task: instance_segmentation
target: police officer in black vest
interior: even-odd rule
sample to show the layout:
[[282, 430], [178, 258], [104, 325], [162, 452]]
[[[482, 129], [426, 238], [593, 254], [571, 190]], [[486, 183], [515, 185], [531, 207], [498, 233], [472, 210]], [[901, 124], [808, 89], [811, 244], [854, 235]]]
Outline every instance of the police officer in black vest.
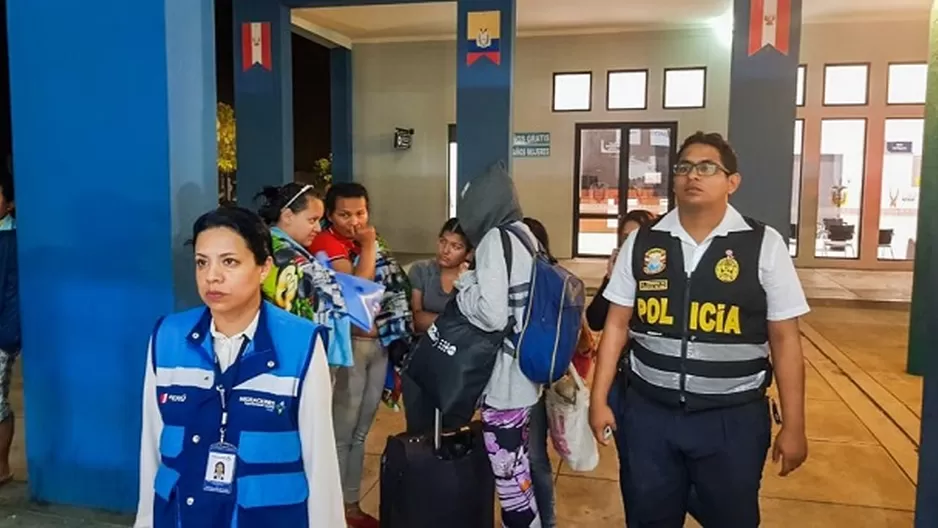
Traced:
[[[622, 485], [628, 528], [682, 528], [690, 490], [694, 488], [700, 510], [695, 512], [704, 528], [757, 528], [760, 522], [758, 493], [767, 452], [771, 445], [771, 418], [766, 391], [775, 376], [781, 403], [781, 428], [774, 445], [773, 460], [781, 463], [780, 475], [788, 475], [805, 461], [807, 454], [804, 415], [804, 366], [797, 318], [809, 310], [784, 238], [774, 229], [742, 215], [727, 203], [740, 184], [736, 155], [721, 134], [699, 132], [684, 140], [672, 178], [677, 207], [658, 221], [631, 234], [620, 251], [605, 296], [611, 303], [600, 346], [589, 417], [595, 435], [604, 445], [615, 435], [626, 482]], [[617, 416], [611, 409], [607, 399], [613, 383], [626, 383], [625, 399]], [[627, 346], [629, 353], [624, 375], [616, 376], [621, 351]]]

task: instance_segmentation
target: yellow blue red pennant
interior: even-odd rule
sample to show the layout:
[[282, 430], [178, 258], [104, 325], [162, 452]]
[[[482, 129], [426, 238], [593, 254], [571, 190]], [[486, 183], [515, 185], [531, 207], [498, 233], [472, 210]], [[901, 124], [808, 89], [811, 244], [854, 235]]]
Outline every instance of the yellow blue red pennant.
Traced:
[[467, 28], [468, 50], [466, 60], [470, 67], [480, 59], [485, 58], [500, 66], [500, 11], [492, 11], [468, 12]]

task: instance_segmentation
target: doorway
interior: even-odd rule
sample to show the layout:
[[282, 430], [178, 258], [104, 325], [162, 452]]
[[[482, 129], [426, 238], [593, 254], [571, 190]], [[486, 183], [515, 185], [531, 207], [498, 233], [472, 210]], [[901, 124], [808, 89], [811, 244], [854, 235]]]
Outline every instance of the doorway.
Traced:
[[573, 242], [573, 256], [578, 257], [606, 257], [622, 243], [618, 236], [619, 218], [633, 209], [646, 209], [660, 216], [672, 208], [671, 171], [676, 155], [677, 122], [637, 122], [633, 123], [576, 123], [575, 147]]

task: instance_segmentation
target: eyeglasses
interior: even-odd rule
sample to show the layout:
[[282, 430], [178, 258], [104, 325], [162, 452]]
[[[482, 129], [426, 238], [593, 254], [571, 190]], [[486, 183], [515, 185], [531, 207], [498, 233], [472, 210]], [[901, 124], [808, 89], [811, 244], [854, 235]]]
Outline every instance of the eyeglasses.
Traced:
[[696, 170], [697, 174], [702, 177], [707, 177], [712, 176], [720, 172], [730, 174], [728, 170], [715, 162], [707, 160], [695, 163], [690, 161], [685, 160], [678, 163], [674, 166], [673, 171], [676, 176], [688, 176]]

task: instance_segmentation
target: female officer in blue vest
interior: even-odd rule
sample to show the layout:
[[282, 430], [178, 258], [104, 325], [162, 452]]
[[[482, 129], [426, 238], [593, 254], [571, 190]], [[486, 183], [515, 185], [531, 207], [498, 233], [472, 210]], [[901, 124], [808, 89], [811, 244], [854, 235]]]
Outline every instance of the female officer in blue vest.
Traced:
[[261, 285], [271, 267], [271, 237], [261, 219], [244, 208], [224, 207], [201, 216], [192, 227], [198, 290], [206, 306], [165, 317], [157, 326], [151, 339], [144, 390], [140, 493], [136, 527], [173, 528], [306, 527], [345, 528], [345, 522], [331, 414], [331, 386], [322, 327], [261, 301]]

